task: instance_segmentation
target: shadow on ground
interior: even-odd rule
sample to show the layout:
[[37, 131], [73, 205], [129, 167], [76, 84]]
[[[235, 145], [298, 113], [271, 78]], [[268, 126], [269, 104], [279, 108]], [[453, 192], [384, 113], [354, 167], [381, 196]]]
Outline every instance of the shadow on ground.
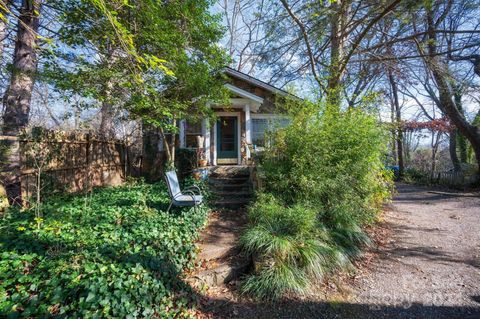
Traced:
[[393, 262], [398, 262], [402, 259], [406, 257], [411, 257], [413, 258], [433, 261], [437, 263], [447, 264], [451, 263], [456, 264], [465, 264], [473, 267], [480, 268], [480, 258], [475, 258], [465, 259], [457, 258], [447, 253], [442, 250], [435, 247], [423, 246], [415, 246], [406, 248], [402, 247], [396, 247], [389, 249], [385, 249], [383, 254], [379, 257], [380, 259], [389, 260]]
[[[473, 199], [480, 197], [479, 191], [469, 194], [465, 194], [461, 192], [443, 188], [437, 189], [433, 188], [429, 188], [410, 184], [401, 183], [397, 183], [396, 186], [397, 193], [394, 197], [394, 201], [401, 203], [416, 204], [432, 204], [450, 200], [454, 199], [469, 198]], [[476, 205], [475, 201], [467, 201], [464, 203], [467, 207], [471, 205]]]
[[[219, 299], [211, 299], [206, 301], [206, 305], [203, 309], [204, 313], [214, 318], [276, 318], [280, 319], [293, 318], [318, 318], [327, 319], [331, 318], [344, 319], [355, 319], [359, 318], [366, 319], [378, 319], [387, 318], [408, 319], [412, 318], [419, 319], [475, 319], [480, 318], [480, 307], [475, 308], [438, 305], [404, 304], [393, 306], [358, 304], [343, 302], [328, 303], [324, 302], [302, 301], [297, 300], [281, 302], [273, 304], [248, 302], [233, 302], [229, 300]], [[472, 299], [479, 303], [480, 296], [472, 296]]]
[[[384, 318], [413, 319], [480, 319], [480, 295], [476, 292], [453, 289], [444, 295], [441, 291], [437, 294], [446, 299], [436, 300], [436, 288], [425, 288], [419, 291], [414, 290], [417, 303], [409, 303], [408, 295], [403, 299], [395, 300], [393, 293], [380, 294], [380, 299], [369, 295], [368, 287], [364, 286], [362, 303], [356, 303], [354, 299], [338, 299], [334, 301], [312, 300], [288, 300], [276, 303], [264, 303], [222, 295], [218, 297], [200, 297], [202, 301], [202, 311], [210, 318], [287, 318], [358, 319], [380, 319]], [[456, 250], [442, 244], [451, 229], [444, 224], [443, 229], [435, 222], [443, 208], [436, 205], [445, 202], [460, 202], [460, 198], [428, 192], [429, 189], [399, 183], [395, 204], [417, 204], [431, 216], [432, 222], [425, 224], [418, 222], [411, 222], [418, 212], [413, 208], [400, 212], [385, 226], [397, 236], [390, 238], [395, 240], [379, 248], [379, 255], [375, 257], [380, 266], [406, 264], [405, 271], [399, 272], [396, 277], [382, 276], [391, 270], [385, 267], [375, 269], [380, 275], [375, 283], [377, 288], [383, 285], [387, 286], [400, 297], [403, 296], [394, 279], [404, 279], [406, 275], [411, 275], [410, 266], [425, 263], [432, 267], [432, 273], [436, 273], [438, 265], [449, 265], [443, 268], [446, 275], [439, 278], [448, 278], [449, 275], [456, 276], [455, 270], [474, 267], [480, 269], [480, 259], [476, 258], [474, 252], [467, 252], [456, 254]], [[475, 207], [479, 203], [470, 198], [461, 201], [461, 209]], [[448, 221], [446, 225], [452, 225], [456, 219], [451, 219], [448, 212], [440, 216]], [[462, 232], [457, 230], [454, 245], [466, 244], [458, 240]], [[457, 297], [461, 294], [470, 300], [459, 302]], [[439, 241], [429, 241], [423, 239], [436, 237]], [[430, 298], [434, 300], [430, 302], [420, 303]], [[464, 269], [462, 274], [472, 274]], [[398, 210], [392, 204], [390, 210]], [[447, 281], [438, 281], [439, 286]], [[412, 238], [411, 234], [416, 232], [417, 236]], [[452, 214], [456, 212], [452, 208]]]

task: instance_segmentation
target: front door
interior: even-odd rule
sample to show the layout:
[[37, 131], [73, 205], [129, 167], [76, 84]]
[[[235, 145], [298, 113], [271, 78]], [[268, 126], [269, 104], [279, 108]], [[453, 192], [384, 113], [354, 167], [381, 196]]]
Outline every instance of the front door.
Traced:
[[223, 116], [218, 118], [217, 123], [217, 160], [218, 164], [238, 164], [238, 125], [236, 116]]

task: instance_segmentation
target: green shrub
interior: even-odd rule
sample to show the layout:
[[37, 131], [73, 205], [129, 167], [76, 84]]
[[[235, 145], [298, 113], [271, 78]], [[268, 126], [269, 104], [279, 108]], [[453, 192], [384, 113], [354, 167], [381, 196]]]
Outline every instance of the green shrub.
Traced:
[[322, 214], [322, 219], [331, 226], [361, 223], [373, 221], [379, 208], [388, 194], [388, 183], [381, 159], [385, 148], [385, 136], [375, 118], [359, 110], [351, 110], [334, 117], [315, 115], [306, 119], [302, 117], [293, 121], [292, 125], [277, 134], [276, 141], [271, 150], [265, 153], [263, 167], [266, 177], [266, 189], [283, 199], [286, 203], [299, 202], [308, 202], [317, 207], [318, 212]]
[[197, 167], [197, 154], [195, 150], [193, 149], [181, 148], [176, 149], [176, 153], [178, 172], [180, 179], [183, 179], [192, 173], [192, 170]]
[[189, 301], [185, 296], [190, 287], [181, 281], [182, 270], [193, 266], [196, 249], [194, 243], [199, 229], [206, 222], [206, 209], [202, 208], [200, 212], [194, 213], [193, 209], [173, 210], [169, 213], [165, 212], [168, 202], [166, 187], [162, 184], [149, 185], [138, 184], [115, 188], [98, 189], [86, 197], [79, 196], [60, 198], [51, 201], [43, 206], [43, 220], [36, 220], [32, 211], [10, 210], [0, 222], [0, 316], [20, 317], [113, 317], [117, 318], [134, 317], [144, 318], [157, 317], [165, 318], [189, 316]]
[[327, 273], [339, 268], [346, 269], [351, 266], [351, 260], [361, 254], [362, 248], [371, 242], [361, 227], [375, 221], [383, 203], [388, 197], [391, 178], [384, 170], [381, 159], [385, 149], [385, 137], [375, 118], [360, 110], [352, 110], [333, 116], [325, 116], [309, 112], [304, 113], [297, 111], [291, 125], [275, 133], [272, 145], [263, 154], [262, 165], [265, 175], [265, 194], [260, 194], [256, 202], [249, 209], [250, 225], [241, 238], [242, 248], [255, 259], [256, 265], [253, 274], [245, 280], [242, 287], [243, 291], [264, 299], [277, 299], [288, 293], [300, 294], [306, 291], [313, 280], [321, 279]]
[[422, 185], [427, 185], [432, 183], [429, 172], [427, 172], [411, 167], [409, 168], [405, 169], [403, 178], [405, 182], [410, 183]]

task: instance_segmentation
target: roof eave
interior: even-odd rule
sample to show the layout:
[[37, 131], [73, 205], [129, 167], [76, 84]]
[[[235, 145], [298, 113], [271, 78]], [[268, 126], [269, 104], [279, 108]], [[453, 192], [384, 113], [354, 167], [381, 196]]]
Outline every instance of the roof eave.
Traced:
[[228, 67], [224, 68], [226, 74], [233, 76], [257, 86], [262, 88], [268, 91], [279, 95], [284, 96], [290, 95], [289, 93], [281, 89], [275, 87], [267, 83], [241, 72]]
[[259, 104], [260, 105], [263, 103], [264, 99], [256, 95], [246, 91], [231, 84], [228, 83], [223, 85], [232, 92], [237, 94], [242, 97], [253, 101], [254, 102]]

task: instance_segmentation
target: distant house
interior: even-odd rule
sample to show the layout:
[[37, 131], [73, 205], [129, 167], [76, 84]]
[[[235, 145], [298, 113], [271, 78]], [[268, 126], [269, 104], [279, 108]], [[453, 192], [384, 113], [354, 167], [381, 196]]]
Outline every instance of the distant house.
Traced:
[[248, 145], [254, 148], [263, 147], [265, 142], [265, 132], [277, 125], [283, 126], [287, 124], [289, 120], [277, 112], [275, 105], [275, 100], [287, 96], [287, 92], [248, 75], [230, 68], [226, 68], [225, 73], [229, 80], [224, 86], [231, 92], [230, 105], [211, 105], [217, 118], [215, 125], [210, 125], [208, 119], [204, 119], [201, 123], [190, 123], [185, 120], [180, 121], [179, 140], [180, 148], [198, 148], [197, 136], [203, 137], [204, 155], [210, 165], [239, 165], [247, 163], [251, 156]]

